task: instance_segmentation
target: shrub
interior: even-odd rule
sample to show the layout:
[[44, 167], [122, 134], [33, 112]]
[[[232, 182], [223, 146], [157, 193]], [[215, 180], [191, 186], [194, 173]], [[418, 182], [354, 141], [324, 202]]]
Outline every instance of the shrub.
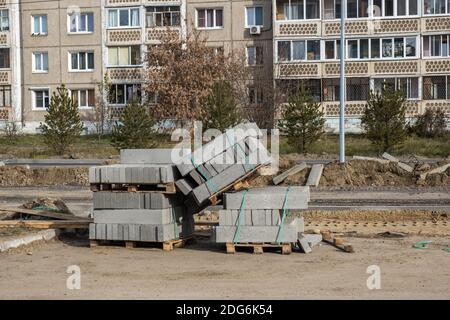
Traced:
[[441, 137], [445, 134], [447, 126], [447, 120], [445, 114], [441, 109], [434, 110], [427, 108], [424, 114], [418, 116], [415, 124], [412, 128], [414, 133], [416, 133], [418, 137], [431, 138]]

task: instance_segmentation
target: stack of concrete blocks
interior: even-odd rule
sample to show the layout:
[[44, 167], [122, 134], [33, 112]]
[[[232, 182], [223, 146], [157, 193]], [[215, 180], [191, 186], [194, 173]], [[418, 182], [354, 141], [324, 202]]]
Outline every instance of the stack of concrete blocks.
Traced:
[[[97, 191], [93, 193], [93, 222], [90, 226], [90, 240], [110, 240], [156, 242], [163, 242], [191, 235], [194, 230], [194, 222], [192, 214], [188, 214], [183, 203], [183, 197], [178, 194], [172, 194], [155, 191], [155, 185], [170, 183], [174, 183], [179, 176], [178, 170], [172, 161], [172, 152], [180, 152], [176, 149], [132, 149], [121, 151], [121, 163], [116, 165], [92, 167], [89, 172], [91, 183], [98, 184], [139, 185], [140, 189], [134, 192], [115, 190]], [[146, 186], [151, 187], [152, 191], [146, 191]]]
[[271, 159], [269, 153], [263, 144], [260, 139], [261, 133], [260, 129], [253, 123], [241, 124], [227, 131], [191, 154], [186, 155], [177, 166], [180, 173], [183, 178], [176, 181], [177, 188], [186, 198], [186, 206], [194, 211], [198, 211], [213, 196], [221, 193], [223, 189], [254, 171], [261, 165], [269, 163]]
[[[309, 187], [292, 187], [287, 194], [287, 187], [274, 187], [266, 187], [250, 189], [246, 191], [232, 192], [224, 194], [224, 209], [219, 211], [219, 225], [215, 230], [216, 243], [223, 243], [241, 242], [270, 243], [277, 242], [284, 243], [296, 243], [301, 235], [304, 231], [304, 223], [303, 218], [295, 217], [291, 215], [292, 210], [302, 210], [307, 209], [310, 198]], [[283, 211], [283, 207], [286, 211], [283, 228], [280, 227]], [[238, 224], [240, 229], [237, 235]]]

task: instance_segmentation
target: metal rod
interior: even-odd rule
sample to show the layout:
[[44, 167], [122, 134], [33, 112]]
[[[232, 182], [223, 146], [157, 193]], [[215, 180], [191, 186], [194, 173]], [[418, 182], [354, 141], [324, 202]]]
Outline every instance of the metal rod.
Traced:
[[340, 108], [339, 131], [339, 162], [343, 164], [345, 161], [345, 99], [346, 90], [345, 77], [345, 27], [346, 5], [346, 0], [341, 0], [341, 26], [340, 49]]

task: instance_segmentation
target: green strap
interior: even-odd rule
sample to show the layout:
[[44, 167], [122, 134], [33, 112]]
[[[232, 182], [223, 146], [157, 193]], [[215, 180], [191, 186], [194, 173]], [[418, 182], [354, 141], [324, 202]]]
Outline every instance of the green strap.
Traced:
[[175, 240], [178, 240], [179, 239], [179, 235], [177, 231], [177, 227], [176, 214], [175, 209], [176, 208], [172, 207], [172, 214], [174, 229]]
[[199, 172], [199, 173], [213, 192], [213, 193], [217, 193], [219, 189], [215, 186], [213, 182], [207, 178], [207, 177], [203, 172], [199, 166], [199, 165], [196, 164], [194, 159], [191, 155], [191, 162], [193, 165], [196, 171]]
[[238, 243], [239, 241], [240, 236], [240, 232], [242, 221], [244, 215], [243, 213], [245, 209], [246, 203], [246, 197], [248, 190], [245, 190], [243, 194], [242, 200], [241, 204], [240, 209], [237, 220], [237, 226], [235, 234], [233, 239], [233, 243]]
[[[249, 158], [245, 153], [245, 151], [239, 143], [237, 142], [234, 143], [230, 138], [227, 133], [228, 132], [225, 132], [225, 136], [226, 136], [228, 141], [232, 147], [232, 148], [236, 149], [236, 146], [238, 146], [242, 156], [245, 158], [245, 166], [249, 165], [251, 166], [249, 168], [251, 169], [256, 166], [255, 165], [251, 165], [249, 163]], [[241, 140], [244, 142], [245, 144], [245, 140]]]
[[282, 214], [280, 223], [276, 240], [276, 243], [279, 244], [281, 243], [281, 239], [283, 238], [284, 228], [284, 222], [286, 214], [286, 213], [288, 210], [287, 208], [286, 210], [288, 203], [288, 195], [291, 189], [291, 185], [289, 185], [286, 191], [283, 204], [282, 210]]
[[43, 210], [50, 211], [59, 212], [59, 210], [57, 209], [51, 208], [46, 205], [41, 204], [41, 205], [36, 206], [31, 209], [34, 210]]

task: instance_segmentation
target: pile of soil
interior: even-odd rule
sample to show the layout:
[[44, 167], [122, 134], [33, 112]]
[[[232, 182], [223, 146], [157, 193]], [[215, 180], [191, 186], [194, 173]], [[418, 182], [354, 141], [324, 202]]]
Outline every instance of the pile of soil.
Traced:
[[[416, 164], [412, 173], [406, 171], [402, 169], [394, 162], [388, 162], [384, 163], [376, 161], [358, 160], [351, 160], [342, 165], [336, 161], [325, 165], [320, 182], [320, 187], [353, 186], [357, 187], [368, 186], [376, 187], [385, 186], [422, 186], [427, 187], [450, 186], [450, 167], [443, 173], [429, 175], [423, 180], [419, 179], [420, 174], [445, 164], [445, 162], [435, 163], [436, 164], [418, 163]], [[298, 173], [289, 177], [280, 185], [284, 186], [291, 185], [304, 185], [309, 175], [310, 169], [305, 169]], [[258, 176], [251, 183], [253, 187], [272, 185], [272, 180], [273, 176]], [[294, 157], [282, 157], [280, 160], [280, 173], [298, 163]]]
[[24, 204], [23, 205], [24, 208], [29, 209], [36, 209], [34, 210], [40, 209], [45, 210], [56, 211], [60, 213], [63, 213], [72, 214], [66, 204], [61, 199], [55, 198], [43, 197], [41, 198], [35, 199]]
[[29, 169], [23, 166], [4, 166], [0, 168], [0, 186], [25, 186], [48, 185], [74, 185], [87, 186], [89, 185], [88, 176], [88, 168], [43, 168]]

